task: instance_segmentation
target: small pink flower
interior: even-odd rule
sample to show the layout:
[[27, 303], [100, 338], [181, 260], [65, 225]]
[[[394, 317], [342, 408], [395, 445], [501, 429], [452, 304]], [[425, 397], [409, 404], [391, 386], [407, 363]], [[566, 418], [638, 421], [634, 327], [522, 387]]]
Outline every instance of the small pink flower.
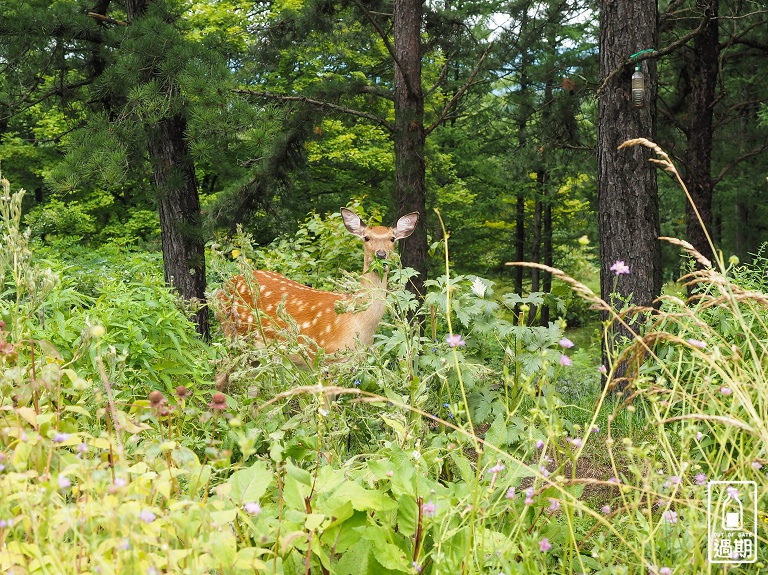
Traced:
[[628, 274], [630, 273], [630, 270], [623, 260], [617, 260], [609, 269], [617, 275]]
[[692, 346], [700, 349], [704, 349], [706, 347], [706, 343], [703, 341], [691, 338], [690, 338], [686, 341]]
[[552, 546], [549, 541], [548, 538], [544, 537], [539, 543], [539, 547], [541, 552], [545, 552], [549, 551], [552, 547]]
[[57, 479], [57, 481], [59, 489], [63, 490], [67, 489], [72, 486], [71, 485], [71, 481], [66, 475], [62, 475], [60, 474]]
[[720, 389], [720, 392], [722, 395], [729, 396], [732, 394], [732, 389], [726, 386], [722, 386]]
[[601, 508], [601, 512], [605, 515], [607, 515], [611, 513], [611, 509], [610, 505], [606, 505]]
[[757, 461], [753, 461], [751, 465], [753, 469], [758, 470], [759, 470], [762, 468], [762, 464], [761, 463]]
[[707, 482], [707, 478], [705, 474], [701, 473], [698, 473], [694, 478], [696, 485], [702, 486], [706, 484]]
[[516, 497], [515, 487], [509, 487], [506, 493], [506, 499], [512, 500]]
[[538, 450], [544, 449], [545, 443], [543, 440], [539, 439], [538, 441], [537, 439], [536, 446]]
[[446, 337], [446, 341], [450, 347], [464, 346], [467, 343], [463, 339], [461, 335], [457, 334], [453, 334]]
[[425, 517], [434, 517], [436, 510], [436, 504], [430, 501], [430, 502], [422, 504], [421, 508], [422, 512]]
[[567, 355], [563, 354], [561, 354], [560, 359], [560, 365], [563, 366], [570, 366], [572, 365], [572, 361]]
[[675, 511], [671, 510], [667, 510], [662, 514], [662, 518], [666, 521], [671, 524], [674, 524], [678, 522], [678, 515]]
[[248, 502], [243, 505], [244, 510], [249, 514], [255, 516], [260, 514], [262, 510], [261, 505], [257, 502]]
[[524, 500], [525, 505], [531, 505], [533, 504], [533, 500], [534, 488], [532, 487], [528, 487], [524, 492], [526, 496], [525, 502]]
[[570, 443], [573, 447], [577, 449], [582, 447], [582, 441], [580, 438], [576, 438], [570, 439], [572, 438], [567, 438], [568, 443]]
[[604, 375], [607, 374], [607, 369], [605, 365], [600, 365], [597, 371], [599, 373]]
[[560, 501], [555, 498], [550, 498], [548, 499], [550, 503], [549, 510], [553, 512], [559, 510], [560, 506]]
[[703, 436], [702, 432], [697, 432], [696, 435], [696, 441], [699, 442], [700, 442], [703, 437]]
[[488, 469], [488, 473], [493, 474], [497, 474], [501, 472], [505, 469], [505, 465], [501, 463], [497, 463], [496, 465]]
[[575, 344], [572, 341], [565, 337], [564, 337], [559, 341], [559, 345], [564, 348], [568, 349], [573, 348]]
[[739, 497], [740, 493], [739, 492], [736, 488], [732, 486], [728, 486], [726, 489], [726, 492], [729, 497], [734, 498], [734, 499]]
[[139, 515], [139, 519], [147, 524], [151, 523], [156, 520], [156, 515], [152, 511], [148, 509], [143, 509]]
[[661, 567], [659, 571], [659, 575], [671, 575], [672, 573], [672, 569], [669, 567]]

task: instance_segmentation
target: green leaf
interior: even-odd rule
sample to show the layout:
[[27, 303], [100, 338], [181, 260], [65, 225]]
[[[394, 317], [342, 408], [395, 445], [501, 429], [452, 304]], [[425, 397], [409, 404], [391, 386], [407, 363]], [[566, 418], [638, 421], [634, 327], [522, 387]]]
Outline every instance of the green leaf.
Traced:
[[397, 523], [399, 532], [403, 534], [415, 534], [418, 515], [418, 506], [416, 501], [409, 497], [401, 497], [398, 502]]
[[229, 478], [228, 483], [232, 485], [231, 497], [234, 502], [240, 506], [248, 502], [257, 502], [263, 496], [273, 479], [273, 474], [268, 468], [267, 462], [262, 461], [258, 461], [249, 468], [237, 471]]
[[286, 470], [289, 476], [290, 476], [300, 483], [308, 486], [312, 486], [312, 478], [311, 474], [307, 471], [292, 464], [291, 462], [286, 465]]

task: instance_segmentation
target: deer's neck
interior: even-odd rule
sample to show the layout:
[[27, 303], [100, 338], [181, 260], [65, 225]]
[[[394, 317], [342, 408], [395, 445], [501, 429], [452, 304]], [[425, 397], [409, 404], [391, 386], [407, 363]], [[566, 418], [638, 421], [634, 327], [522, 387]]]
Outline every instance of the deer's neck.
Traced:
[[376, 331], [385, 311], [386, 292], [387, 282], [387, 272], [381, 275], [376, 271], [367, 270], [362, 276], [361, 285], [361, 291], [358, 295], [363, 298], [368, 302], [368, 306], [364, 309], [353, 314], [355, 323], [357, 327], [356, 329], [363, 343], [369, 345], [373, 342], [373, 335]]

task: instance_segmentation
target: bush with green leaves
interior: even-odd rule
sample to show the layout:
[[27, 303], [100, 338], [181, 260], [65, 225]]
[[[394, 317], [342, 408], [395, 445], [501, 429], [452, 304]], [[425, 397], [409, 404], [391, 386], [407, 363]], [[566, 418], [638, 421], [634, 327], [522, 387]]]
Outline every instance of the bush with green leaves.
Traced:
[[[3, 234], [16, 247], [1, 251], [6, 324], [0, 332], [0, 570], [25, 573], [260, 573], [349, 575], [387, 573], [525, 574], [529, 573], [654, 574], [707, 572], [706, 480], [756, 480], [760, 498], [766, 494], [765, 332], [766, 294], [725, 268], [696, 271], [698, 300], [686, 302], [668, 297], [654, 317], [606, 367], [609, 386], [574, 404], [557, 390], [582, 378], [594, 384], [595, 371], [587, 352], [574, 349], [557, 321], [546, 327], [528, 327], [524, 305], [539, 305], [539, 294], [495, 299], [490, 281], [453, 275], [431, 284], [426, 306], [420, 309], [403, 287], [410, 271], [392, 269], [387, 319], [373, 347], [347, 352], [346, 361], [298, 366], [288, 361], [304, 344], [290, 335], [259, 349], [243, 339], [216, 343], [214, 348], [230, 352], [222, 364], [230, 378], [226, 393], [206, 391], [211, 378], [209, 348], [153, 330], [153, 323], [178, 337], [187, 331], [186, 314], [151, 273], [145, 256], [124, 257], [96, 280], [83, 253], [64, 266], [48, 254], [52, 272], [40, 267], [16, 219], [4, 217]], [[588, 301], [626, 322], [638, 309], [613, 310], [585, 286], [556, 269], [552, 272]], [[621, 365], [630, 365], [631, 385], [621, 396], [608, 391]], [[414, 311], [426, 320], [424, 336], [407, 318]], [[752, 573], [753, 566], [733, 566], [729, 573]], [[236, 258], [247, 272], [251, 253]], [[766, 560], [762, 537], [757, 566]], [[221, 269], [233, 266], [229, 251]]]

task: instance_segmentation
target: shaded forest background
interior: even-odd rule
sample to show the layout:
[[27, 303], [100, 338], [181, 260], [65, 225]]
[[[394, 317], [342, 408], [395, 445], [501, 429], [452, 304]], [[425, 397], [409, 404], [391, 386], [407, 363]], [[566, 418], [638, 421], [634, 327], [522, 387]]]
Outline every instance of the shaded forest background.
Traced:
[[[510, 260], [534, 260], [579, 273], [585, 265], [578, 239], [599, 243], [596, 172], [598, 100], [607, 80], [598, 76], [598, 3], [586, 1], [446, 1], [282, 0], [270, 2], [181, 2], [177, 0], [19, 1], [5, 1], [0, 26], [0, 165], [4, 176], [30, 192], [25, 201], [26, 221], [37, 239], [53, 246], [120, 244], [165, 251], [166, 276], [187, 299], [205, 298], [205, 243], [225, 241], [241, 224], [260, 245], [292, 231], [310, 212], [336, 212], [339, 206], [357, 204], [365, 214], [388, 223], [421, 203], [426, 216], [423, 246], [440, 241], [442, 230], [432, 208], [438, 208], [451, 234], [453, 265], [461, 272], [504, 278], [518, 291], [550, 291], [550, 279], [503, 266]], [[619, 55], [624, 70], [639, 64], [656, 96], [650, 105], [657, 121], [654, 138], [678, 163], [717, 247], [746, 261], [759, 250], [768, 226], [768, 80], [764, 72], [768, 54], [768, 12], [758, 3], [732, 0], [659, 2], [655, 46], [636, 46], [643, 56]], [[686, 238], [705, 251], [686, 198], [671, 178], [658, 175], [661, 235]], [[664, 254], [664, 279], [676, 278], [680, 268], [676, 251]], [[430, 256], [405, 263], [425, 272]]]

